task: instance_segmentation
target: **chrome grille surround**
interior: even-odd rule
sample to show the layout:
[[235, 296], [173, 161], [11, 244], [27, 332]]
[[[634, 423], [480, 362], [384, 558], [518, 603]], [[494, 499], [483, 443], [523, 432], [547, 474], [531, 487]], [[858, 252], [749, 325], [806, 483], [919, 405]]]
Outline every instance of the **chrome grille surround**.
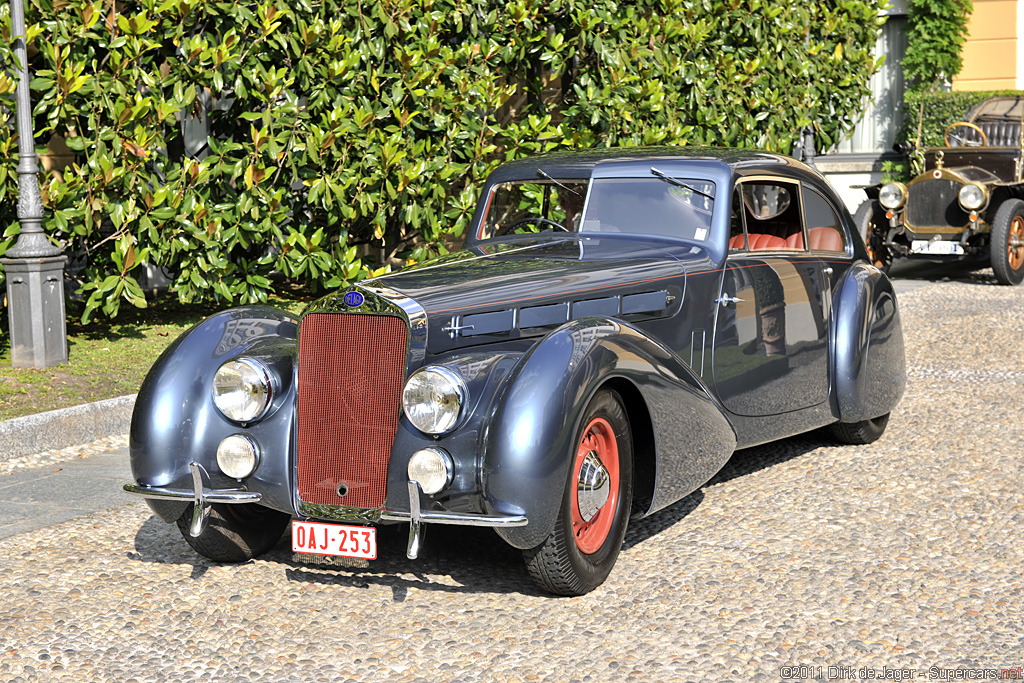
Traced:
[[[388, 316], [399, 318], [404, 321], [407, 332], [405, 351], [405, 361], [399, 380], [399, 391], [410, 371], [421, 365], [426, 351], [427, 320], [425, 311], [415, 301], [389, 288], [371, 284], [361, 284], [348, 290], [357, 289], [363, 294], [363, 303], [358, 306], [345, 305], [343, 293], [321, 299], [310, 307], [303, 315], [320, 314]], [[383, 498], [379, 507], [361, 507], [318, 503], [302, 500], [298, 484], [294, 492], [294, 507], [299, 514], [309, 517], [356, 521], [365, 523], [379, 520], [384, 509]], [[296, 424], [296, 457], [293, 466], [293, 480], [298, 483], [300, 480], [298, 418]], [[302, 344], [302, 322], [300, 319], [299, 332], [299, 348]], [[296, 365], [297, 374], [302, 363], [301, 357]], [[389, 440], [388, 451], [392, 447]]]

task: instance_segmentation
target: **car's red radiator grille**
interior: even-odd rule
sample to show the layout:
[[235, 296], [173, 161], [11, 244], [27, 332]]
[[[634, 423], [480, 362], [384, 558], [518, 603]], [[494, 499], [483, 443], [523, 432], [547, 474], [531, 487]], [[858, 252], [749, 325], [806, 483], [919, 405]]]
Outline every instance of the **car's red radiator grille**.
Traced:
[[[401, 411], [401, 394], [406, 356], [407, 326], [402, 318], [381, 315], [312, 313], [303, 318], [299, 335], [298, 406], [298, 485], [300, 498], [309, 503], [379, 509], [384, 504], [388, 462]], [[339, 496], [339, 485], [345, 495]]]

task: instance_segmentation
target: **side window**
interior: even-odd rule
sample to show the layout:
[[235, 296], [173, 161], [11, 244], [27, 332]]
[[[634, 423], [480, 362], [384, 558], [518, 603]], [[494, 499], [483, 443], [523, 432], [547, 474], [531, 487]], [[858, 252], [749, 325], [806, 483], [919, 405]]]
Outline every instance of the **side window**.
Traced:
[[743, 204], [741, 198], [741, 191], [738, 186], [733, 192], [730, 223], [729, 251], [741, 251], [746, 249], [746, 241], [744, 229], [744, 214]]
[[798, 186], [793, 183], [770, 180], [756, 180], [743, 183], [739, 188], [743, 208], [735, 211], [743, 215], [746, 227], [748, 249], [753, 251], [762, 250], [804, 250], [803, 235], [798, 198]]
[[803, 197], [809, 249], [818, 252], [836, 252], [845, 253], [847, 246], [842, 226], [838, 215], [830, 202], [819, 193], [811, 188], [805, 187]]

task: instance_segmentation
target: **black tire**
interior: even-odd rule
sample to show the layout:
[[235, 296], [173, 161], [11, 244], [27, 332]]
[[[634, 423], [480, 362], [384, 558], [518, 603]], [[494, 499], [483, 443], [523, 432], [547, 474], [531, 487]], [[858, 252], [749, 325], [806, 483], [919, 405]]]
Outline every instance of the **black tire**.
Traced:
[[264, 553], [277, 543], [290, 522], [290, 515], [257, 504], [213, 504], [205, 528], [199, 537], [192, 537], [189, 532], [194, 508], [193, 502], [177, 521], [178, 528], [185, 541], [200, 555], [218, 562], [244, 562]]
[[1019, 285], [1024, 281], [1024, 201], [1017, 199], [1008, 199], [999, 206], [994, 217], [990, 238], [990, 259], [993, 270], [998, 281], [1002, 284], [1014, 286]]
[[[571, 464], [559, 512], [554, 529], [543, 544], [523, 552], [529, 574], [538, 585], [554, 594], [576, 596], [592, 591], [603, 583], [611, 571], [621, 549], [627, 526], [632, 498], [632, 471], [633, 451], [630, 425], [620, 397], [615, 391], [600, 390], [587, 406], [570, 454]], [[617, 457], [617, 476], [608, 475], [611, 482], [617, 479], [618, 486], [611, 485], [609, 497], [593, 518], [585, 523], [573, 507], [576, 497], [580, 455], [587, 447], [584, 440], [593, 438], [594, 428], [605, 445], [613, 439]], [[609, 447], [592, 450], [602, 462], [606, 472], [610, 474], [612, 466]], [[588, 543], [600, 545], [587, 552], [580, 548]], [[574, 534], [574, 519], [583, 524], [575, 527], [580, 534]], [[612, 435], [606, 434], [607, 427], [611, 428]], [[607, 524], [607, 532], [601, 531]]]
[[834, 438], [842, 443], [852, 445], [862, 445], [872, 443], [882, 436], [887, 426], [889, 413], [872, 419], [857, 422], [847, 423], [840, 422], [830, 425], [830, 430]]
[[870, 199], [862, 203], [858, 208], [853, 219], [858, 231], [867, 249], [870, 263], [887, 273], [892, 263], [892, 255], [889, 249], [884, 245], [884, 234], [888, 225], [885, 212], [876, 200]]

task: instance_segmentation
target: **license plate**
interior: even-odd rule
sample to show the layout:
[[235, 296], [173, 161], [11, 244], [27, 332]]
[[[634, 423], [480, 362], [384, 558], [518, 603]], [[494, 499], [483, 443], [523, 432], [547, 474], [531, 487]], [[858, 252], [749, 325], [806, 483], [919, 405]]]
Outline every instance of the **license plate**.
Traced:
[[917, 254], [954, 255], [960, 255], [964, 254], [964, 249], [958, 242], [937, 240], [913, 240], [911, 247], [911, 252]]
[[370, 559], [377, 559], [376, 527], [355, 526], [309, 522], [294, 520], [292, 524], [292, 552], [355, 558]]

